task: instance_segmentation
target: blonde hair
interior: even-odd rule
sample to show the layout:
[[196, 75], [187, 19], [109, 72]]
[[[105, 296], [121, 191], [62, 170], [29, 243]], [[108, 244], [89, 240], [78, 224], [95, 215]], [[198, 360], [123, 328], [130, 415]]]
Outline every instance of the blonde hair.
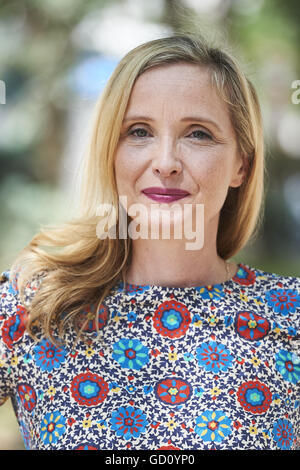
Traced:
[[[17, 279], [21, 302], [28, 305], [29, 318], [26, 329], [34, 336], [35, 326], [39, 325], [50, 339], [55, 342], [53, 331], [57, 326], [58, 336], [62, 336], [69, 322], [75, 326], [79, 337], [83, 330], [78, 327], [84, 305], [96, 303], [98, 312], [106, 296], [119, 280], [126, 281], [126, 273], [131, 261], [131, 238], [108, 238], [100, 240], [95, 231], [101, 217], [96, 214], [100, 204], [111, 203], [118, 213], [116, 233], [119, 227], [118, 197], [114, 173], [114, 156], [118, 144], [122, 123], [133, 86], [138, 77], [148, 69], [174, 63], [183, 62], [204, 65], [210, 70], [212, 82], [227, 104], [240, 151], [248, 161], [248, 173], [241, 186], [230, 189], [220, 214], [217, 242], [218, 255], [225, 259], [230, 258], [244, 247], [259, 226], [264, 190], [264, 149], [261, 114], [257, 95], [253, 86], [231, 54], [217, 47], [211, 47], [201, 36], [193, 34], [176, 34], [171, 37], [157, 39], [141, 45], [130, 51], [118, 64], [98, 101], [89, 144], [81, 170], [82, 179], [80, 205], [77, 216], [59, 226], [47, 226], [38, 232], [20, 253], [11, 268], [10, 280]], [[25, 290], [28, 281], [42, 272], [46, 275], [30, 302], [26, 299]], [[46, 247], [56, 248], [56, 252], [47, 252]]]

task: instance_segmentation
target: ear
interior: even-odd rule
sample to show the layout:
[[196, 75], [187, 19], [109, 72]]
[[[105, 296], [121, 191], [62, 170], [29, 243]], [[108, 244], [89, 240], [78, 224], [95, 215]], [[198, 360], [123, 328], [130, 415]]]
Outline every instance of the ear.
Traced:
[[249, 160], [247, 156], [243, 155], [239, 157], [237, 163], [235, 167], [235, 172], [234, 170], [232, 181], [231, 179], [230, 187], [237, 187], [241, 186], [246, 177], [248, 173], [249, 167]]

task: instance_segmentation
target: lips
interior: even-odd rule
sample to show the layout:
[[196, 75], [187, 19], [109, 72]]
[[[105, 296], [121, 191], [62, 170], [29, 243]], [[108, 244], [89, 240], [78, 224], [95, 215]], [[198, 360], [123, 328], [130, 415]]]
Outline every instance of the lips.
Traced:
[[190, 194], [189, 192], [176, 188], [168, 188], [154, 187], [150, 187], [143, 190], [141, 191], [144, 193], [148, 195], [157, 195], [176, 196], [180, 196], [182, 197]]
[[183, 198], [189, 195], [190, 193], [184, 190], [183, 190], [176, 188], [168, 188], [154, 187], [150, 187], [152, 188], [147, 188], [141, 191], [145, 194], [145, 196], [157, 202], [162, 203], [170, 203]]

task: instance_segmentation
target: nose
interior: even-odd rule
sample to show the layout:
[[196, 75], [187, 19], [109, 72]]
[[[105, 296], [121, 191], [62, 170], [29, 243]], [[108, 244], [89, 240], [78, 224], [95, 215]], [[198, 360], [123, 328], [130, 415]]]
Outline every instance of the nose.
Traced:
[[156, 150], [152, 163], [153, 172], [157, 175], [165, 177], [172, 175], [176, 175], [181, 173], [182, 169], [182, 164], [178, 154], [178, 150], [174, 141], [170, 139], [166, 138], [161, 141]]

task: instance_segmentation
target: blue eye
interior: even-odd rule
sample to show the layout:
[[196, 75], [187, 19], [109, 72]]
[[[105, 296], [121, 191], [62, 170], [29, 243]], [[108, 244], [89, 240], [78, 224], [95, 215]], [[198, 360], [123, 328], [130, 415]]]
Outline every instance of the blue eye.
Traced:
[[212, 137], [210, 135], [205, 132], [201, 130], [196, 130], [192, 132], [191, 135], [194, 135], [195, 138], [199, 140], [203, 140], [203, 138], [206, 139], [210, 139], [211, 141]]
[[129, 131], [129, 135], [131, 135], [137, 137], [142, 137], [140, 138], [147, 137], [147, 136], [148, 133], [146, 129], [142, 128], [137, 128]]
[[[137, 128], [129, 130], [128, 135], [131, 136], [139, 138], [145, 138], [149, 136], [149, 135], [148, 131], [144, 128]], [[192, 132], [188, 137], [191, 136], [197, 140], [202, 140], [207, 139], [212, 140], [212, 137], [207, 133], [199, 129]]]

